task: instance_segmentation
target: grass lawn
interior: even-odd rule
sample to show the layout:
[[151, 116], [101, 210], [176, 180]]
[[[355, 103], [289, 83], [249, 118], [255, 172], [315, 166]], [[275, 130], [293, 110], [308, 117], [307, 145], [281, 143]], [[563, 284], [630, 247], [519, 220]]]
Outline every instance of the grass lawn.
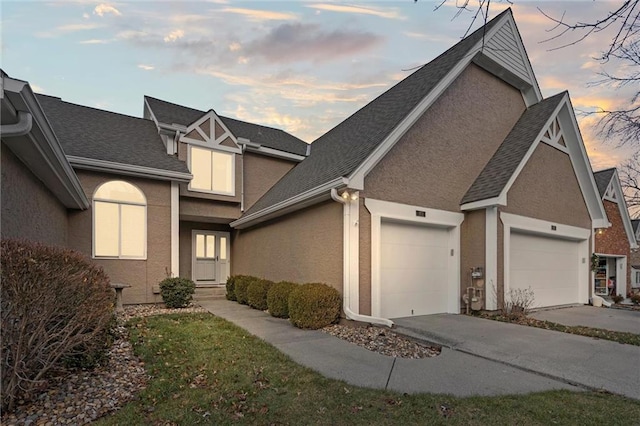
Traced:
[[392, 392], [360, 388], [326, 378], [295, 363], [276, 349], [228, 322], [209, 314], [174, 314], [134, 320], [130, 324], [131, 337], [137, 354], [142, 357], [152, 378], [147, 389], [141, 393], [139, 399], [130, 403], [112, 416], [98, 421], [100, 425], [199, 424], [350, 424], [376, 425], [449, 424], [472, 425], [503, 424], [507, 425], [590, 424], [637, 424], [640, 417], [640, 402], [612, 395], [586, 392], [555, 391], [521, 396], [458, 398], [445, 395], [405, 395]]

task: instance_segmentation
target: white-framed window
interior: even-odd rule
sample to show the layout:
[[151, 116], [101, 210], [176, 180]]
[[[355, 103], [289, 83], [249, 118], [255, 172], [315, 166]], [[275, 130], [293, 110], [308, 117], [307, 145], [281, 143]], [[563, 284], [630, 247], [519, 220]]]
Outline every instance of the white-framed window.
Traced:
[[195, 191], [235, 196], [235, 154], [203, 148], [190, 145], [189, 150], [189, 165], [193, 178], [189, 185], [189, 190]]
[[635, 274], [635, 280], [636, 284], [640, 284], [640, 271], [636, 271]]
[[146, 259], [147, 227], [146, 198], [142, 191], [135, 186], [124, 181], [109, 181], [98, 187], [93, 196], [93, 258]]

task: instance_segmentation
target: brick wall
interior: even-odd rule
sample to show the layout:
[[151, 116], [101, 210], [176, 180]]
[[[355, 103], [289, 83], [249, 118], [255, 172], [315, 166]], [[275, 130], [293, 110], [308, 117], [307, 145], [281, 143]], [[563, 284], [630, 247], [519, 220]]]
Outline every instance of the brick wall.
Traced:
[[630, 244], [622, 220], [619, 209], [618, 204], [612, 202], [607, 200], [603, 200], [604, 205], [608, 220], [613, 225], [609, 228], [603, 229], [602, 233], [596, 232], [595, 245], [595, 252], [601, 254], [623, 255], [627, 257], [627, 288], [626, 292], [630, 291]]

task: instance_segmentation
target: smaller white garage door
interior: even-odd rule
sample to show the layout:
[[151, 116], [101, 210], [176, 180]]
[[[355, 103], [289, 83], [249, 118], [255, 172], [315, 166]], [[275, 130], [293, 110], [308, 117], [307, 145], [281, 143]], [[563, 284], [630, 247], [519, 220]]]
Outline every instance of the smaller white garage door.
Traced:
[[449, 230], [445, 229], [403, 223], [383, 222], [381, 226], [381, 281], [380, 296], [381, 316], [385, 318], [394, 318], [447, 312], [449, 273], [448, 275], [449, 252]]
[[529, 287], [533, 290], [535, 299], [534, 307], [541, 307], [579, 303], [579, 242], [533, 235], [512, 232], [510, 240], [510, 269], [509, 284], [511, 289], [525, 289]]

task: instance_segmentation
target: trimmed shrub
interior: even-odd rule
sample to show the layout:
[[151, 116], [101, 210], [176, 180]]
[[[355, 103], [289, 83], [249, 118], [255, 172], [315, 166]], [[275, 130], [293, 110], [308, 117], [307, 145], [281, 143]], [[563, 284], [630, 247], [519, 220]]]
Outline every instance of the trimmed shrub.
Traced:
[[260, 279], [252, 276], [237, 276], [235, 282], [235, 291], [236, 301], [241, 304], [248, 305], [248, 288], [251, 283]]
[[236, 281], [242, 277], [244, 277], [241, 275], [235, 275], [229, 277], [226, 283], [226, 299], [232, 301], [236, 301], [235, 286]]
[[614, 295], [613, 297], [612, 295], [612, 299], [616, 305], [620, 303], [624, 300], [624, 296], [618, 295]]
[[192, 299], [195, 289], [195, 283], [189, 279], [179, 277], [165, 278], [159, 285], [160, 289], [160, 293], [165, 304], [169, 308], [183, 308], [188, 306]]
[[48, 373], [55, 369], [64, 370], [66, 360], [88, 366], [91, 361], [99, 360], [111, 344], [109, 327], [114, 317], [115, 295], [109, 284], [109, 279], [101, 267], [93, 264], [81, 254], [72, 250], [48, 246], [26, 241], [2, 240], [0, 256], [2, 285], [1, 290], [1, 343], [3, 368], [1, 370], [2, 408], [11, 411], [19, 399], [28, 400], [45, 387]]
[[263, 311], [267, 309], [267, 295], [269, 290], [274, 283], [271, 281], [264, 279], [257, 279], [249, 284], [247, 291], [247, 295], [248, 305], [253, 308]]
[[299, 285], [292, 282], [282, 281], [273, 285], [269, 290], [267, 296], [267, 305], [270, 315], [279, 318], [289, 318], [288, 301], [291, 291]]
[[632, 303], [636, 305], [640, 305], [640, 293], [635, 293], [637, 294], [632, 295], [630, 299], [631, 299]]
[[341, 309], [341, 296], [337, 290], [325, 284], [319, 283], [311, 283], [302, 285], [292, 290], [289, 296], [288, 305], [290, 320], [295, 327], [306, 329], [318, 329], [329, 325], [338, 321]]

